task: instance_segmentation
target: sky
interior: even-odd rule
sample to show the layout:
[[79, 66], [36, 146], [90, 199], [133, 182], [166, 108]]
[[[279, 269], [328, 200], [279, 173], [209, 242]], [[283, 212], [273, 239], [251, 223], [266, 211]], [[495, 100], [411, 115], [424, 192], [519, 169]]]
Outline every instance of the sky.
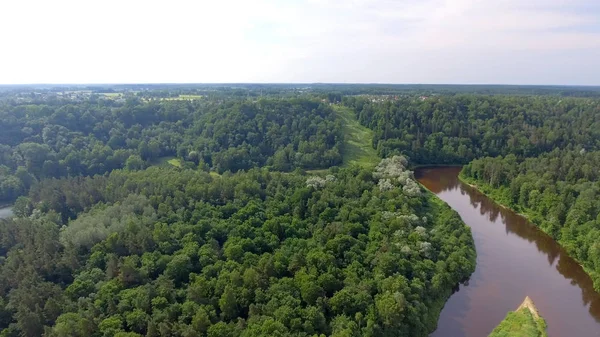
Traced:
[[241, 83], [246, 82], [309, 83], [319, 82], [342, 83], [519, 84], [600, 85], [600, 0], [231, 0], [164, 1], [114, 0], [92, 1], [70, 0], [1, 0], [0, 8], [0, 84], [53, 83]]

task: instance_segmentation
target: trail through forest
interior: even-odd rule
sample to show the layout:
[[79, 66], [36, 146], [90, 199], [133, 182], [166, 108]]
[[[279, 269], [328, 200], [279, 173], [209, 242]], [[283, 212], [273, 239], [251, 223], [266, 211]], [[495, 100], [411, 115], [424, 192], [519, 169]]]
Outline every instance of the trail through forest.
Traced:
[[343, 163], [344, 166], [357, 165], [364, 167], [371, 167], [376, 165], [380, 160], [375, 149], [371, 145], [373, 137], [373, 131], [361, 125], [355, 117], [351, 109], [341, 106], [335, 106], [334, 109], [343, 122], [344, 144], [342, 149]]

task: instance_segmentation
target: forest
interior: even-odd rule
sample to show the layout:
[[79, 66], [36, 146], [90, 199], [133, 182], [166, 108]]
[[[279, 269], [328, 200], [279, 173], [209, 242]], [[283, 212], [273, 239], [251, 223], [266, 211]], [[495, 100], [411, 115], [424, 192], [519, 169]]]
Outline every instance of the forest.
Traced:
[[[432, 164], [465, 164], [461, 178], [474, 184], [500, 202], [523, 213], [562, 244], [584, 266], [600, 290], [600, 207], [598, 203], [600, 151], [600, 104], [596, 89], [482, 87], [479, 94], [466, 87], [426, 87], [327, 85], [298, 86], [286, 85], [184, 86], [136, 85], [92, 88], [0, 88], [0, 176], [0, 205], [12, 205], [15, 216], [0, 221], [0, 337], [33, 336], [202, 336], [213, 337], [256, 336], [426, 336], [435, 329], [439, 313], [454, 289], [474, 272], [476, 254], [470, 230], [451, 209], [417, 183], [410, 167]], [[367, 143], [369, 163], [359, 166], [347, 143]]]
[[382, 157], [398, 154], [407, 155], [412, 162], [423, 164], [465, 164], [476, 158], [513, 154], [520, 157], [534, 157], [557, 148], [564, 148], [577, 146], [591, 150], [600, 148], [600, 109], [599, 100], [588, 98], [568, 98], [552, 96], [496, 96], [464, 95], [446, 96], [438, 95], [429, 97], [421, 96], [402, 97], [397, 100], [371, 100], [361, 97], [344, 97], [343, 104], [353, 109], [360, 123], [375, 131], [373, 145]]
[[107, 95], [81, 92], [14, 94], [0, 100], [1, 150], [0, 203], [12, 203], [15, 216], [0, 222], [0, 336], [385, 336], [425, 336], [435, 328], [439, 312], [455, 286], [474, 272], [475, 252], [471, 232], [453, 211], [419, 186], [403, 156], [390, 156], [364, 166], [348, 165], [348, 156], [344, 157], [344, 121], [331, 103], [342, 99], [337, 95], [241, 95], [235, 90], [218, 91], [210, 96], [164, 95], [153, 91], [140, 94], [111, 92]]
[[[216, 176], [200, 171], [158, 167], [138, 171], [116, 170], [108, 175], [44, 180], [31, 189], [30, 197], [21, 197], [15, 206], [16, 217], [0, 225], [0, 251], [4, 257], [0, 269], [0, 318], [1, 336], [245, 336], [425, 336], [435, 325], [437, 316], [452, 287], [474, 271], [475, 253], [470, 232], [455, 212], [426, 193], [415, 182], [402, 156], [383, 160], [374, 170], [354, 168], [332, 169], [326, 177], [270, 172], [263, 168]], [[70, 214], [66, 220], [60, 214]]]
[[142, 169], [157, 163], [167, 157], [178, 157], [189, 166], [219, 172], [245, 170], [255, 167], [272, 166], [275, 170], [290, 171], [296, 168], [326, 168], [341, 164], [340, 145], [343, 141], [340, 123], [329, 106], [316, 99], [303, 98], [283, 100], [265, 99], [254, 102], [234, 98], [195, 101], [175, 100], [145, 100], [133, 97], [123, 102], [92, 97], [81, 101], [54, 99], [21, 103], [14, 100], [0, 100], [0, 149], [0, 204], [11, 202], [28, 191], [37, 182], [45, 179], [103, 174], [116, 169]]
[[575, 259], [581, 263], [592, 278], [596, 289], [600, 291], [600, 204], [598, 200], [600, 185], [600, 100], [591, 97], [579, 98], [555, 96], [485, 96], [471, 95], [405, 97], [395, 101], [380, 101], [357, 97], [343, 97], [343, 104], [353, 109], [360, 123], [374, 130], [373, 146], [382, 157], [398, 154], [407, 155], [414, 164], [466, 164], [461, 174], [462, 179], [473, 184], [499, 202], [527, 216], [535, 224], [559, 242]]

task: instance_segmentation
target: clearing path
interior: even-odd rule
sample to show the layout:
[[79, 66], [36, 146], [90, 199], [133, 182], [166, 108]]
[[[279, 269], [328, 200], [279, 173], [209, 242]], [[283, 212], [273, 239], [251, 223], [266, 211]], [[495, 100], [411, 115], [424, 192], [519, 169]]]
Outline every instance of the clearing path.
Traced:
[[338, 116], [343, 121], [343, 129], [345, 140], [342, 148], [343, 166], [357, 165], [363, 167], [373, 167], [379, 163], [380, 159], [377, 154], [376, 150], [372, 148], [373, 131], [361, 125], [355, 117], [350, 108], [337, 105], [333, 107]]

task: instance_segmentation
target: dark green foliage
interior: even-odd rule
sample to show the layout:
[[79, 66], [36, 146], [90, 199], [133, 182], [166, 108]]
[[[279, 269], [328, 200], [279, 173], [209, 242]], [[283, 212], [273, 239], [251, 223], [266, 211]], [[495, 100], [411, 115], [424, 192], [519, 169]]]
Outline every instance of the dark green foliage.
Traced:
[[259, 166], [270, 165], [274, 170], [290, 171], [296, 168], [326, 168], [342, 163], [340, 149], [342, 140], [341, 122], [335, 120], [335, 114], [329, 106], [317, 100], [304, 98], [280, 100], [264, 99], [253, 102], [231, 97], [190, 101], [162, 101], [131, 98], [121, 102], [92, 97], [79, 101], [59, 101], [47, 100], [37, 104], [20, 103], [13, 100], [0, 100], [0, 178], [0, 204], [12, 202], [40, 180], [70, 176], [103, 174], [118, 169], [138, 170], [160, 161], [161, 157], [176, 156], [185, 161], [185, 167], [199, 167], [204, 170], [213, 169], [219, 172], [245, 170]]
[[[415, 95], [415, 88], [385, 86], [365, 87], [316, 85], [300, 98], [294, 88], [250, 86], [236, 88], [194, 87], [125, 93], [122, 99], [103, 99], [97, 93], [76, 99], [25, 98], [20, 94], [0, 94], [0, 173], [0, 204], [15, 201], [15, 218], [0, 224], [0, 326], [3, 336], [279, 336], [426, 336], [432, 329], [451, 288], [473, 271], [475, 258], [471, 235], [455, 213], [421, 190], [396, 154], [407, 154], [415, 164], [463, 163], [487, 156], [504, 156], [476, 160], [462, 173], [504, 203], [523, 212], [561, 242], [585, 266], [598, 285], [600, 272], [598, 181], [600, 126], [598, 99], [547, 96]], [[353, 117], [373, 131], [372, 147], [386, 160], [374, 170], [367, 169], [374, 156], [364, 149], [364, 131], [355, 128]], [[585, 90], [536, 87], [537, 92], [583, 97]], [[422, 87], [429, 91], [465, 92], [466, 88]], [[509, 87], [481, 88], [495, 94], [517, 90]], [[305, 176], [301, 169], [320, 169], [323, 176]], [[366, 168], [330, 168], [354, 161]], [[203, 95], [192, 99], [174, 99], [180, 95]], [[344, 142], [343, 131], [357, 133]]]
[[[333, 170], [324, 179], [257, 169], [215, 177], [199, 171], [154, 167], [141, 171], [114, 170], [109, 176], [47, 180], [33, 188], [29, 203], [37, 206], [32, 216], [3, 222], [0, 235], [4, 262], [0, 266], [0, 299], [6, 303], [0, 310], [0, 328], [33, 337], [45, 331], [48, 336], [359, 336], [425, 336], [434, 328], [440, 308], [454, 286], [474, 270], [475, 254], [470, 233], [455, 213], [428, 194], [401, 188], [411, 174], [396, 166], [402, 160], [388, 160], [384, 170], [380, 166], [375, 177], [372, 171], [358, 168]], [[378, 176], [390, 180], [391, 188], [380, 186]], [[399, 173], [405, 178], [400, 182], [391, 178]], [[75, 220], [59, 215], [67, 211]]]
[[401, 153], [409, 156], [412, 162], [420, 164], [449, 164], [466, 163], [478, 157], [514, 154], [519, 157], [528, 157], [551, 151], [555, 148], [564, 148], [570, 146], [577, 146], [589, 149], [600, 149], [600, 103], [597, 99], [532, 96], [485, 96], [473, 95], [441, 96], [417, 97], [413, 96], [401, 97], [395, 100], [377, 98], [372, 100], [359, 97], [344, 97], [344, 104], [353, 108], [360, 123], [376, 131], [372, 144], [382, 157]]

